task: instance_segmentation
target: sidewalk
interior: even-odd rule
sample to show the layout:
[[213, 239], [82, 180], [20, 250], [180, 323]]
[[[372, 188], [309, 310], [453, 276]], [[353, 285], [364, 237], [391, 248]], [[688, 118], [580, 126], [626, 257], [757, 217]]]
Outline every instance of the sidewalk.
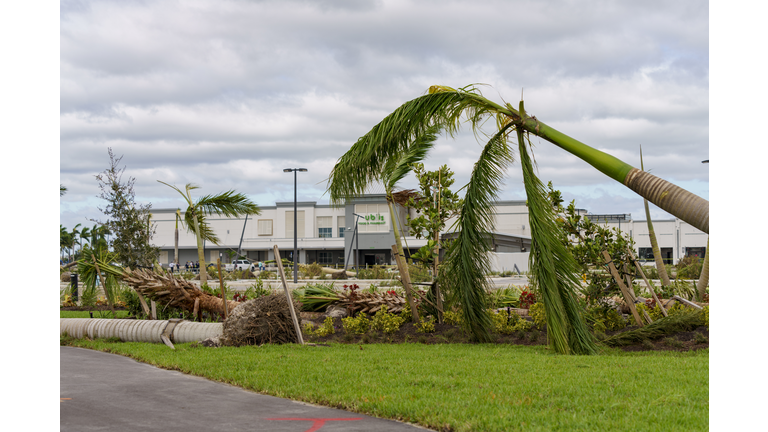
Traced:
[[260, 394], [229, 385], [154, 367], [122, 356], [74, 347], [60, 347], [60, 430], [76, 432], [95, 431], [122, 431], [131, 430], [144, 431], [183, 432], [202, 430], [235, 431], [335, 432], [346, 431], [414, 431], [426, 429], [390, 420], [381, 419], [340, 410], [316, 406]]

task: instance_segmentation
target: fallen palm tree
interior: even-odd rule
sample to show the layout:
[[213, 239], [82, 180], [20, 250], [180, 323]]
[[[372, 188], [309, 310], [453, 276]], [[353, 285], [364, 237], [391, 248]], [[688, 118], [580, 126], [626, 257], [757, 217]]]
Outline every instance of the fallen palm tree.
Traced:
[[[139, 294], [150, 299], [168, 306], [180, 308], [196, 314], [203, 311], [223, 315], [225, 311], [224, 300], [203, 291], [194, 284], [183, 279], [175, 277], [171, 274], [158, 274], [151, 270], [143, 269], [132, 270], [126, 267], [122, 275], [122, 281], [133, 288]], [[240, 302], [228, 300], [227, 305], [229, 312], [239, 305]]]
[[371, 314], [375, 314], [382, 306], [386, 306], [387, 310], [391, 313], [400, 313], [407, 306], [407, 302], [405, 298], [399, 296], [393, 292], [378, 293], [364, 292], [359, 292], [355, 285], [350, 286], [350, 289], [343, 291], [337, 291], [331, 288], [314, 285], [308, 285], [305, 290], [302, 305], [303, 309], [309, 311], [322, 311], [332, 304], [346, 308], [350, 313], [359, 312]]
[[[78, 270], [86, 290], [95, 290], [96, 284], [96, 276], [99, 275], [108, 301], [113, 301], [118, 280], [134, 289], [138, 295], [143, 304], [146, 298], [167, 306], [180, 308], [199, 316], [204, 312], [213, 313], [224, 315], [225, 307], [223, 299], [207, 293], [193, 283], [177, 277], [170, 273], [158, 273], [151, 269], [142, 268], [136, 269], [115, 266], [111, 264], [116, 258], [115, 254], [106, 252], [91, 261], [83, 259], [78, 262]], [[231, 300], [227, 302], [227, 310], [231, 311], [241, 303]]]
[[691, 310], [668, 316], [657, 320], [652, 323], [639, 328], [614, 335], [604, 340], [603, 343], [608, 346], [614, 347], [630, 345], [647, 340], [656, 339], [683, 331], [689, 331], [705, 324], [704, 313], [700, 310]]

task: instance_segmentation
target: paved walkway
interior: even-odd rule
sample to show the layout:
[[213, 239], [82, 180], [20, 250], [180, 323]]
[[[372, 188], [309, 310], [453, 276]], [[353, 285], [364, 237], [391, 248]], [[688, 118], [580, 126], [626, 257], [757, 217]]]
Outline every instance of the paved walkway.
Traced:
[[185, 432], [202, 430], [219, 431], [274, 431], [297, 432], [384, 431], [415, 431], [426, 429], [394, 421], [376, 418], [340, 410], [310, 405], [294, 401], [259, 394], [236, 387], [181, 373], [157, 368], [122, 356], [74, 347], [60, 347], [60, 430], [77, 432], [96, 431], [142, 431]]

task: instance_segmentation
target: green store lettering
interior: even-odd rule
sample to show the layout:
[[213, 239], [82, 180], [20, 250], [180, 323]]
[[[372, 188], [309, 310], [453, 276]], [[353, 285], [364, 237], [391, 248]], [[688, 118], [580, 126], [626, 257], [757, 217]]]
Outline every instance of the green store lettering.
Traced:
[[358, 223], [361, 225], [382, 225], [386, 223], [383, 215], [379, 214], [369, 214], [364, 216], [365, 222], [361, 221]]

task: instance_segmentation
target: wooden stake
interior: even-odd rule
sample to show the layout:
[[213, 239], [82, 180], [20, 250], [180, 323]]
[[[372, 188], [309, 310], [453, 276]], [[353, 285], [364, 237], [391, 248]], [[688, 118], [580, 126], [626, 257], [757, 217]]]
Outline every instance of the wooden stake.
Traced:
[[[443, 311], [441, 295], [437, 280], [438, 276], [439, 260], [439, 230], [436, 230], [434, 234], [436, 244], [435, 249], [434, 268], [433, 273], [434, 291], [437, 305], [436, 307], [438, 311], [438, 323], [443, 324]], [[440, 218], [441, 196], [441, 171], [438, 169], [438, 179], [437, 204], [438, 218]]]
[[[631, 276], [630, 276], [627, 264], [625, 263], [623, 266], [623, 270], [626, 276], [627, 282], [627, 286], [629, 287], [629, 291], [632, 296], [633, 300], [636, 300], [636, 297], [634, 296], [634, 292], [632, 280]], [[643, 310], [643, 315], [649, 324], [653, 322], [647, 311]]]
[[94, 254], [92, 252], [91, 256], [94, 263], [95, 268], [105, 294], [107, 301], [112, 313], [114, 319], [116, 317], [116, 313], [113, 304], [112, 300], [110, 297], [106, 287], [106, 280], [102, 276], [96, 259]]
[[301, 330], [298, 321], [293, 305], [292, 298], [288, 290], [287, 285], [284, 269], [280, 257], [278, 246], [276, 244], [273, 248], [276, 259], [276, 261], [286, 296], [289, 308], [294, 325], [295, 329], [297, 335], [298, 343], [303, 345], [304, 343]]
[[143, 310], [148, 317], [148, 319], [152, 320], [153, 319], [150, 308], [149, 307], [146, 301], [142, 295], [137, 291], [138, 298]]
[[155, 320], [157, 319], [157, 313], [156, 302], [153, 300], [152, 299], [150, 303], [151, 309], [151, 311], [152, 319]]
[[217, 270], [219, 277], [220, 286], [224, 307], [224, 315], [225, 321], [228, 317], [228, 308], [227, 301], [223, 279], [221, 269], [221, 262], [220, 258], [217, 258]]
[[419, 318], [413, 296], [411, 283], [407, 264], [404, 257], [400, 256], [396, 245], [392, 245], [392, 252], [395, 257], [400, 273], [402, 282], [406, 292], [406, 296], [411, 309], [413, 322], [417, 323], [419, 322]]
[[636, 322], [640, 327], [644, 326], [641, 318], [634, 305], [634, 298], [624, 284], [615, 266], [614, 266], [611, 258], [607, 251], [603, 250], [602, 254], [612, 276], [619, 286], [621, 291], [628, 306], [633, 315]]
[[652, 295], [656, 303], [659, 307], [663, 315], [666, 317], [668, 316], [666, 309], [661, 303], [654, 290], [647, 278], [642, 270], [642, 266], [638, 263], [634, 255], [632, 250], [627, 247], [629, 254], [637, 269], [644, 281]]
[[202, 322], [202, 315], [201, 311], [199, 307], [199, 297], [196, 297], [194, 301], [193, 312], [193, 316], [199, 321], [197, 322]]

